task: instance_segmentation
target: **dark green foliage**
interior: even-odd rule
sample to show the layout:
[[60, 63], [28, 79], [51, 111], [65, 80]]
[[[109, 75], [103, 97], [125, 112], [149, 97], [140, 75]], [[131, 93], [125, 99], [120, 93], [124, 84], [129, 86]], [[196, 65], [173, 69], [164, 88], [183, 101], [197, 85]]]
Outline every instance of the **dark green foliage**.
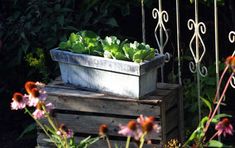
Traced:
[[[185, 120], [186, 118], [185, 123], [186, 129], [189, 131], [193, 129], [192, 125], [196, 125], [191, 123], [198, 123], [197, 118], [192, 118], [192, 114], [195, 117], [199, 116], [198, 115], [197, 92], [197, 88], [196, 75], [194, 75], [194, 78], [196, 79], [185, 79], [184, 82], [184, 102]], [[208, 76], [204, 77], [201, 77], [201, 86], [200, 84], [201, 90], [201, 97], [203, 98], [201, 102], [205, 102], [203, 103], [205, 104], [201, 103], [201, 107], [203, 115], [203, 116], [207, 114], [208, 113], [208, 109], [207, 108], [209, 103], [212, 103], [216, 92], [216, 81], [215, 64], [208, 66]], [[220, 63], [220, 68], [218, 69], [223, 70], [224, 68], [224, 64], [222, 63]], [[203, 100], [207, 100], [206, 102]]]
[[[1, 92], [7, 93], [7, 89], [10, 92], [16, 88], [17, 88], [27, 80], [38, 80], [47, 82], [52, 78], [59, 75], [57, 66], [53, 61], [52, 63], [49, 53], [50, 49], [58, 46], [59, 42], [67, 40], [66, 39], [67, 34], [78, 31], [82, 29], [91, 29], [106, 35], [109, 34], [118, 35], [120, 31], [119, 24], [116, 17], [123, 17], [129, 15], [131, 7], [139, 7], [139, 3], [135, 1], [125, 1], [119, 0], [115, 1], [107, 0], [103, 1], [93, 0], [81, 0], [77, 1], [73, 0], [68, 1], [60, 0], [52, 0], [48, 1], [44, 0], [27, 0], [23, 1], [13, 0], [0, 1], [0, 51], [1, 61], [0, 65], [2, 68], [0, 74], [1, 78], [5, 78], [1, 82]], [[145, 3], [150, 5], [151, 1], [150, 0]]]

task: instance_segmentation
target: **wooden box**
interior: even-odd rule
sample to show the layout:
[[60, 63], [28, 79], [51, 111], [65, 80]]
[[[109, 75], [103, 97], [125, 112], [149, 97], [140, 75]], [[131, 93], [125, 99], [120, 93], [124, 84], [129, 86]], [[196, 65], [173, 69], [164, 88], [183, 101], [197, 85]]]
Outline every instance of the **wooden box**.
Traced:
[[[46, 87], [48, 94], [48, 101], [53, 103], [56, 107], [55, 111], [56, 119], [59, 123], [63, 123], [74, 131], [75, 135], [78, 139], [82, 139], [90, 135], [93, 136], [97, 136], [99, 126], [102, 124], [107, 124], [109, 128], [109, 137], [114, 148], [115, 143], [124, 148], [125, 144], [126, 138], [117, 134], [120, 124], [126, 125], [131, 119], [136, 119], [141, 114], [148, 116], [154, 116], [156, 120], [161, 126], [161, 132], [150, 137], [152, 140], [153, 144], [146, 147], [153, 147], [161, 145], [170, 139], [174, 138], [182, 140], [183, 134], [183, 111], [181, 92], [179, 85], [174, 84], [158, 83], [156, 91], [140, 100], [119, 97], [93, 92], [83, 90], [79, 90], [71, 86], [66, 86], [60, 81], [55, 81]], [[47, 146], [46, 142], [42, 140], [44, 135], [39, 131], [38, 134], [38, 145], [43, 146]], [[101, 140], [90, 147], [100, 147], [104, 148], [107, 147], [105, 141]], [[135, 147], [133, 143], [131, 147]]]

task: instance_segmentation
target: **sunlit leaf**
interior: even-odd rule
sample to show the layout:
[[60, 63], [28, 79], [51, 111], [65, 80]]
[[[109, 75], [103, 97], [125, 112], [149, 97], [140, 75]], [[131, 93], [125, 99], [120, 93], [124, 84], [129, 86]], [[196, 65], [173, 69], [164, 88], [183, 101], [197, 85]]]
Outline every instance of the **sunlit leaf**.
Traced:
[[219, 142], [221, 141], [214, 140], [210, 140], [207, 145], [209, 147], [216, 147], [217, 148], [225, 146], [222, 144], [224, 143]]

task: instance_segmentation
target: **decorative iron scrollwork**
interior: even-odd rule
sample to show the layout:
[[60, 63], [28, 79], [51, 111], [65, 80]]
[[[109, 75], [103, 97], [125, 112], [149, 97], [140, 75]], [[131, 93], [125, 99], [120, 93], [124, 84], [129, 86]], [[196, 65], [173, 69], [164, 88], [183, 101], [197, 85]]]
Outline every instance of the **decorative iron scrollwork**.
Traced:
[[[233, 43], [235, 43], [235, 31], [232, 31], [230, 32], [228, 37], [230, 42]], [[233, 76], [231, 82], [230, 80], [230, 84], [234, 89], [235, 87], [235, 76]], [[232, 55], [235, 56], [235, 49]]]
[[[201, 64], [200, 64], [205, 54], [206, 50], [205, 44], [204, 43], [201, 37], [201, 33], [204, 34], [206, 33], [206, 27], [204, 23], [203, 22], [197, 23], [193, 20], [191, 18], [188, 22], [188, 26], [189, 30], [193, 30], [194, 28], [194, 33], [190, 41], [189, 46], [190, 50], [194, 60], [194, 62], [191, 61], [189, 64], [190, 71], [193, 73], [199, 72], [200, 75], [204, 77], [208, 74], [207, 68], [204, 66], [201, 67]], [[200, 43], [201, 47], [202, 48], [196, 47], [196, 49], [193, 49], [193, 45], [194, 41], [196, 42], [196, 46], [199, 46]], [[199, 49], [202, 49], [201, 55]], [[196, 64], [198, 64], [199, 67], [198, 68]]]
[[[158, 9], [154, 8], [152, 12], [152, 15], [154, 19], [157, 19], [157, 24], [154, 31], [155, 38], [157, 43], [158, 49], [156, 49], [156, 52], [161, 54], [165, 54], [166, 58], [165, 57], [165, 62], [168, 62], [170, 59], [170, 54], [168, 53], [164, 53], [164, 49], [166, 45], [168, 42], [169, 36], [166, 28], [164, 23], [167, 23], [169, 19], [168, 13], [165, 11], [159, 11]], [[163, 32], [165, 36], [165, 40], [164, 42]], [[159, 32], [160, 36], [158, 34]]]

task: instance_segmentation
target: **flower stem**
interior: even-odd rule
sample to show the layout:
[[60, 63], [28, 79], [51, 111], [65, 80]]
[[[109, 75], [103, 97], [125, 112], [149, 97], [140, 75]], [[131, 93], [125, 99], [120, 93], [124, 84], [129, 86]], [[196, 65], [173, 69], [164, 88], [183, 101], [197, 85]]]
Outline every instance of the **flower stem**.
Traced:
[[49, 138], [58, 148], [58, 146], [53, 140], [53, 139], [44, 127], [41, 123], [39, 123], [41, 122], [34, 118], [34, 117], [31, 112], [26, 108], [28, 107], [25, 107], [25, 112], [29, 114], [35, 121], [40, 127]]
[[52, 127], [55, 131], [56, 132], [58, 130], [50, 116], [50, 114], [48, 111], [47, 113], [46, 106], [43, 105], [42, 107], [44, 112], [45, 112], [46, 116], [48, 120], [48, 121]]
[[209, 141], [213, 140], [218, 134], [219, 132], [218, 130], [210, 139]]
[[226, 91], [227, 91], [227, 89], [234, 74], [235, 73], [232, 73], [227, 81], [227, 82], [222, 93], [216, 106], [211, 116], [209, 116], [209, 120], [207, 121], [206, 126], [204, 129], [205, 134], [207, 130], [208, 130], [209, 126], [217, 111], [222, 101]]
[[126, 147], [124, 148], [129, 148], [130, 140], [131, 140], [131, 136], [128, 136], [127, 138]]
[[221, 76], [216, 90], [216, 94], [214, 99], [213, 102], [215, 103], [217, 98], [219, 94], [220, 85], [221, 85], [223, 78], [225, 74], [229, 67], [230, 66], [226, 66]]
[[106, 143], [107, 141], [108, 148], [112, 148], [111, 145], [111, 144], [107, 135], [105, 135]]
[[145, 136], [147, 133], [148, 132], [143, 132], [145, 133], [141, 136], [139, 148], [142, 148], [145, 140]]
[[[228, 65], [227, 65], [224, 70], [222, 74], [218, 83], [218, 86], [217, 87], [215, 96], [213, 101], [214, 105], [218, 99], [217, 99], [219, 96], [219, 92], [220, 88], [223, 78], [229, 67]], [[208, 117], [210, 117], [212, 113], [211, 109]]]

